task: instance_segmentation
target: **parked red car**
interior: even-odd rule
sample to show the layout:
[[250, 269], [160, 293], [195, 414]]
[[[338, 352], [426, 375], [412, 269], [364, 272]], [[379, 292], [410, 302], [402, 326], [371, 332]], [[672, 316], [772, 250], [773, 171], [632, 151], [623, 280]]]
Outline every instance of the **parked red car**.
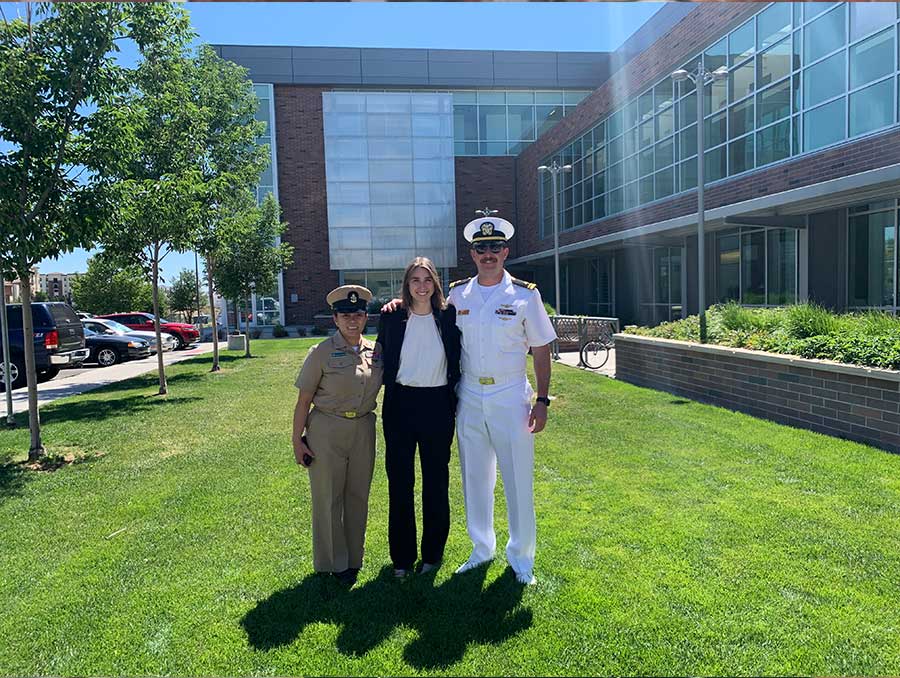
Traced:
[[[176, 350], [182, 349], [193, 343], [199, 341], [199, 331], [191, 324], [170, 322], [161, 318], [160, 323], [161, 332], [172, 335], [176, 342]], [[154, 315], [149, 313], [116, 313], [112, 314], [100, 315], [96, 317], [112, 319], [134, 330], [147, 331], [154, 331]]]

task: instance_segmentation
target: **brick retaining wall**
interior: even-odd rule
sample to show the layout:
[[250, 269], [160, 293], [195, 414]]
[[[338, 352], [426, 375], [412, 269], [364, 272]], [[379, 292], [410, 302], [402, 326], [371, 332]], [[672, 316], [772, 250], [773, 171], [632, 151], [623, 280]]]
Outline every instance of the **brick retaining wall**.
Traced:
[[616, 378], [633, 384], [656, 389], [782, 423], [876, 446], [896, 453], [900, 452], [900, 372], [725, 347], [630, 335], [616, 334]]

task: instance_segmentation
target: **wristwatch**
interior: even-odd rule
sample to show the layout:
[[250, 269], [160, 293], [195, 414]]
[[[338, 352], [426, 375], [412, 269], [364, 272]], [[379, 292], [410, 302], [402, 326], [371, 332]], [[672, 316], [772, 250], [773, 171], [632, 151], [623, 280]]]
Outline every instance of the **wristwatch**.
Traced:
[[545, 404], [548, 408], [550, 405], [550, 401], [549, 397], [543, 396], [545, 397], [538, 397], [536, 398], [536, 402]]

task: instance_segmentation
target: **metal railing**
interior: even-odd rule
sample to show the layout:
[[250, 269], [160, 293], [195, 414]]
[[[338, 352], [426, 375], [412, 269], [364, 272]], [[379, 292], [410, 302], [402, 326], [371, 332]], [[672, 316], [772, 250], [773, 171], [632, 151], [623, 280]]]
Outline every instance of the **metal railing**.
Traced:
[[619, 319], [610, 317], [570, 316], [555, 315], [557, 316], [549, 316], [557, 336], [557, 340], [553, 342], [551, 348], [553, 359], [559, 359], [560, 347], [571, 350], [579, 351], [586, 342], [597, 339], [612, 348], [614, 344], [613, 335], [619, 332]]

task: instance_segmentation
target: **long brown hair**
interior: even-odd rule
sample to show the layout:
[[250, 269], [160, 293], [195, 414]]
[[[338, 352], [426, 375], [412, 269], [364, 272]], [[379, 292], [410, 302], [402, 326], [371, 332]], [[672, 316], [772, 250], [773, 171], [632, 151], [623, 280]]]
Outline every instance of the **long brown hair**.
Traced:
[[404, 275], [401, 292], [401, 297], [405, 308], [411, 309], [413, 305], [412, 295], [409, 290], [409, 282], [415, 268], [424, 268], [432, 278], [434, 283], [434, 292], [430, 299], [432, 308], [435, 312], [446, 308], [446, 303], [441, 283], [440, 277], [432, 261], [426, 257], [417, 257], [406, 267]]

